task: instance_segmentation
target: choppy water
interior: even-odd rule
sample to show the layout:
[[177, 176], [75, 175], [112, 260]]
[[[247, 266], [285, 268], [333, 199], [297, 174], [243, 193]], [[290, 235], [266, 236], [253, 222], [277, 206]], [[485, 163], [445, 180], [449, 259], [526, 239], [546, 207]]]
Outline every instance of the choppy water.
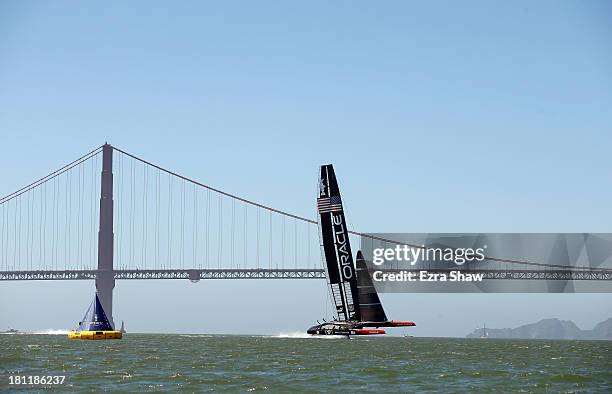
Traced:
[[[500, 340], [376, 337], [352, 339], [336, 338], [306, 338], [301, 335], [269, 337], [188, 335], [127, 334], [122, 341], [71, 341], [62, 335], [0, 335], [0, 390], [7, 389], [7, 375], [66, 375], [66, 385], [55, 388], [59, 391], [166, 391], [178, 389], [189, 392], [216, 391], [332, 391], [411, 392], [426, 391], [449, 392], [612, 392], [612, 342], [582, 341]], [[21, 388], [26, 391], [43, 390], [30, 386]]]

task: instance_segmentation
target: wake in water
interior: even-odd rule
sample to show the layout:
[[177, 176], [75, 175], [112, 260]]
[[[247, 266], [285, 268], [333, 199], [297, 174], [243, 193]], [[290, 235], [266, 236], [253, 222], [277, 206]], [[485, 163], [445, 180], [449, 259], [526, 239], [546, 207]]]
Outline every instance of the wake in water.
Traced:
[[67, 335], [69, 331], [65, 330], [47, 329], [47, 330], [28, 332], [29, 331], [7, 332], [0, 332], [0, 335], [22, 335], [26, 334], [31, 335]]
[[281, 333], [277, 335], [272, 336], [272, 337], [277, 338], [284, 338], [307, 339], [336, 339], [340, 338], [344, 339], [344, 337], [342, 336], [335, 336], [329, 335], [325, 336], [319, 335], [311, 335], [304, 332], [293, 332], [291, 333]]
[[44, 335], [67, 335], [69, 331], [70, 330], [60, 330], [52, 329], [49, 329], [41, 331], [30, 332], [27, 334]]

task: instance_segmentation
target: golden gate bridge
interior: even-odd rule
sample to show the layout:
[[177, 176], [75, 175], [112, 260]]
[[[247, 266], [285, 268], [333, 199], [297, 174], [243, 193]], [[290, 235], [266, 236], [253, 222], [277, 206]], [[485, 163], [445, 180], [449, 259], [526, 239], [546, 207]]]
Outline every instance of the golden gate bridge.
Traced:
[[[117, 279], [187, 279], [193, 281], [204, 279], [325, 279], [325, 272], [321, 259], [319, 235], [316, 221], [234, 195], [169, 170], [111, 145], [104, 144], [76, 160], [0, 199], [0, 281], [19, 280], [95, 280], [98, 293], [105, 309], [112, 317], [112, 292]], [[571, 280], [612, 280], [612, 269], [544, 263], [487, 257], [487, 269], [466, 265], [461, 269], [483, 274], [485, 279]], [[351, 235], [358, 243], [364, 239], [394, 244], [399, 242], [351, 230]], [[409, 270], [419, 271], [425, 268], [417, 265]], [[430, 273], [449, 271], [429, 268]], [[491, 269], [491, 263], [499, 264], [497, 268]]]

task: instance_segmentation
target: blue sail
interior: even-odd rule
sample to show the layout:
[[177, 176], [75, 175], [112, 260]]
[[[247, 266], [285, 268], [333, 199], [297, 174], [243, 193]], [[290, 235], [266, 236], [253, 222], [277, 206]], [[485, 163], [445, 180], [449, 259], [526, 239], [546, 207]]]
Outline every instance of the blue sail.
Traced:
[[78, 331], [112, 331], [113, 328], [108, 319], [104, 311], [100, 302], [97, 294], [96, 294], [86, 313], [82, 320], [79, 324]]

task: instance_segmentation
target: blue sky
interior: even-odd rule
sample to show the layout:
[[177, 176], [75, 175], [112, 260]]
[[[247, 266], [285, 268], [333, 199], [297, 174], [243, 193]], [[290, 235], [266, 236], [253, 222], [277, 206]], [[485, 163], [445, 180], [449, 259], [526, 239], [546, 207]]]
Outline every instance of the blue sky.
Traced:
[[[256, 2], [167, 2], [91, 3], [7, 1], [0, 3], [0, 132], [2, 142], [0, 195], [5, 195], [101, 144], [107, 142], [219, 188], [299, 215], [314, 216], [313, 186], [319, 164], [334, 162], [354, 228], [365, 232], [610, 232], [612, 117], [612, 6], [607, 1], [475, 2]], [[117, 282], [115, 314], [128, 320], [134, 330], [271, 333], [301, 329], [323, 314], [323, 284], [282, 282], [187, 283], [151, 282]], [[391, 317], [416, 320], [416, 335], [464, 335], [487, 316], [487, 326], [508, 326], [544, 317], [573, 318], [586, 328], [612, 315], [612, 298], [608, 295], [437, 295], [394, 295], [383, 298]], [[0, 327], [10, 325], [25, 329], [62, 328], [77, 322], [89, 302], [93, 283], [0, 283]], [[272, 302], [267, 312], [243, 311], [254, 326], [243, 329], [235, 310], [244, 309], [242, 293], [248, 291]], [[165, 311], [165, 319], [153, 328], [144, 323], [143, 299]], [[46, 305], [43, 317], [22, 313]], [[187, 300], [183, 308], [172, 307], [178, 299]], [[387, 209], [374, 208], [382, 201]], [[468, 304], [470, 311], [457, 311]]]

